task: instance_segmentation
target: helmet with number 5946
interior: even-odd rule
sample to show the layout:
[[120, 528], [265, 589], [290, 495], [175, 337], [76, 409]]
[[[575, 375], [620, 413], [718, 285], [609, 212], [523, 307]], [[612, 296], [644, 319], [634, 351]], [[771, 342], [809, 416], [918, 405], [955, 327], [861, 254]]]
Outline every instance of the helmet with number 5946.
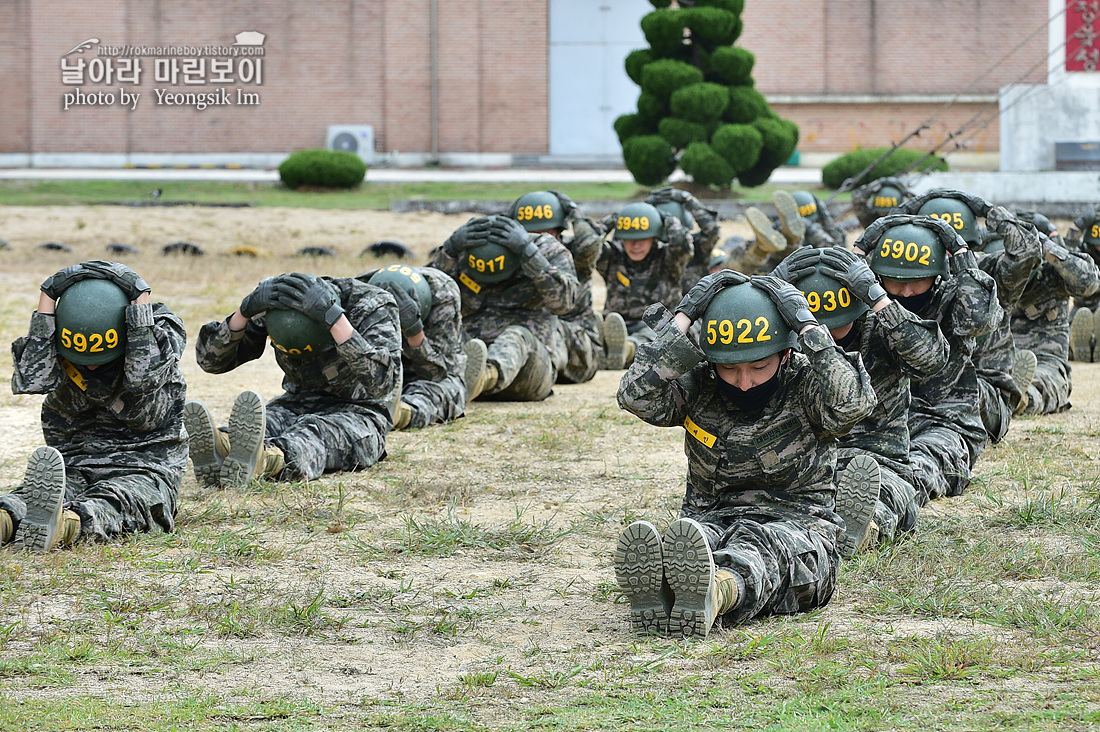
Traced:
[[725, 288], [714, 295], [701, 320], [700, 346], [708, 362], [719, 364], [743, 363], [760, 360], [796, 345], [797, 336], [784, 321], [770, 295], [750, 282], [746, 282]]
[[968, 245], [980, 245], [980, 236], [975, 215], [963, 201], [953, 198], [941, 197], [931, 199], [924, 203], [918, 211], [918, 215], [926, 215], [941, 219], [947, 222]]
[[872, 248], [868, 251], [869, 265], [872, 271], [884, 278], [902, 281], [918, 280], [931, 277], [948, 275], [946, 251], [938, 236], [931, 229], [913, 224], [904, 224], [888, 228], [876, 243], [866, 243]]
[[614, 238], [622, 240], [634, 240], [650, 238], [663, 239], [665, 234], [663, 223], [660, 213], [654, 205], [646, 203], [632, 203], [622, 208], [616, 217]]
[[72, 284], [59, 297], [55, 310], [55, 338], [59, 355], [73, 364], [88, 366], [98, 366], [111, 362], [125, 353], [126, 330], [125, 310], [129, 302], [127, 296], [116, 284], [103, 279], [86, 279]]
[[553, 229], [565, 228], [565, 211], [558, 197], [548, 191], [538, 191], [522, 195], [509, 210], [509, 216], [517, 221], [529, 232], [541, 232]]

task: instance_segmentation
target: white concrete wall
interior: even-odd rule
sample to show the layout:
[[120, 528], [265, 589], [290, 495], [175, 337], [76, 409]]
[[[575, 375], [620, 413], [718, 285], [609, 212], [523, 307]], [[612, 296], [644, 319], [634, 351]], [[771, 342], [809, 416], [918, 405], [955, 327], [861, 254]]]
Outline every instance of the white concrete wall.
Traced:
[[1077, 142], [1100, 141], [1100, 73], [1083, 73], [1063, 74], [1052, 85], [1014, 85], [1003, 87], [1000, 93], [1000, 146], [1002, 171], [1032, 171], [1055, 170], [1054, 142]]

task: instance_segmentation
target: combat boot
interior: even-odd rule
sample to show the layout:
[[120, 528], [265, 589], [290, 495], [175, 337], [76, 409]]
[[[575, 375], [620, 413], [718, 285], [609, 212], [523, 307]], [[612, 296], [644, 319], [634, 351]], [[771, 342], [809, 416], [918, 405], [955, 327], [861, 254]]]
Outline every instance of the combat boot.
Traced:
[[877, 521], [872, 519], [868, 526], [868, 530], [863, 541], [857, 549], [856, 554], [862, 553], [870, 550], [879, 545], [881, 541], [881, 529]]
[[745, 212], [745, 217], [753, 231], [756, 238], [754, 247], [767, 254], [784, 251], [789, 246], [786, 237], [780, 232], [776, 231], [767, 215], [757, 207], [750, 207]]
[[1034, 379], [1037, 366], [1037, 358], [1032, 351], [1018, 348], [1012, 369], [1012, 377], [1018, 389], [1023, 396], [1013, 412], [1018, 415], [1024, 413], [1029, 404], [1028, 391]]
[[630, 619], [633, 630], [641, 635], [656, 634], [665, 635], [668, 631], [668, 617], [672, 604], [672, 595], [664, 576], [664, 564], [662, 552], [661, 538], [656, 528], [650, 522], [636, 521], [629, 525], [619, 537], [614, 556], [615, 580], [630, 604]]
[[636, 354], [636, 345], [632, 340], [627, 340], [625, 346], [625, 354], [623, 368], [629, 367], [632, 363]]
[[[666, 579], [673, 596], [673, 604], [669, 614], [668, 635], [678, 637], [705, 639], [721, 609], [719, 590], [712, 553], [702, 527], [692, 519], [682, 518], [673, 522], [666, 533], [662, 544]], [[737, 603], [735, 591], [733, 603]], [[724, 591], [728, 594], [728, 586]]]
[[13, 524], [11, 516], [6, 510], [0, 509], [0, 545], [7, 544], [12, 540], [13, 532]]
[[608, 370], [621, 370], [625, 366], [627, 357], [628, 331], [622, 315], [618, 313], [612, 312], [606, 315], [604, 319], [604, 340], [606, 352], [606, 366]]
[[47, 552], [56, 544], [61, 526], [66, 479], [64, 462], [60, 453], [53, 447], [39, 447], [31, 454], [23, 482], [13, 493], [25, 502], [27, 511], [12, 539], [12, 547], [17, 550], [21, 549], [39, 553]]
[[399, 401], [394, 419], [393, 430], [402, 430], [408, 427], [411, 421], [412, 415], [412, 411], [408, 404], [403, 401]]
[[799, 212], [798, 204], [788, 192], [779, 190], [773, 193], [772, 200], [780, 220], [782, 232], [788, 243], [794, 245], [802, 241], [806, 232], [805, 222]]
[[844, 520], [845, 528], [839, 538], [837, 547], [841, 557], [849, 560], [865, 540], [880, 493], [881, 475], [880, 468], [876, 460], [866, 455], [857, 455], [850, 460], [837, 486], [835, 502], [836, 513]]
[[480, 384], [487, 360], [487, 346], [481, 339], [473, 338], [464, 345], [464, 352], [467, 358], [464, 380], [467, 390], [467, 403], [473, 400], [481, 394]]
[[1072, 319], [1070, 329], [1070, 350], [1072, 359], [1081, 362], [1092, 362], [1091, 354], [1092, 350], [1091, 341], [1094, 335], [1095, 326], [1093, 313], [1088, 308], [1082, 307], [1077, 310]]
[[262, 454], [258, 463], [257, 472], [255, 477], [270, 478], [276, 477], [285, 467], [285, 455], [281, 448], [272, 444], [264, 445]]
[[81, 520], [79, 516], [76, 512], [69, 510], [64, 510], [62, 517], [62, 522], [61, 529], [57, 545], [60, 547], [68, 547], [74, 545], [79, 538], [81, 526]]
[[260, 395], [254, 391], [245, 391], [238, 396], [234, 403], [228, 425], [229, 451], [222, 463], [219, 475], [221, 486], [228, 489], [244, 487], [253, 477], [258, 477], [258, 466], [264, 453], [265, 424], [266, 414], [264, 403]]
[[208, 410], [202, 402], [197, 400], [190, 400], [185, 403], [183, 417], [189, 440], [189, 455], [193, 463], [197, 480], [206, 487], [215, 488], [220, 487], [220, 473], [223, 460], [229, 452], [229, 439], [227, 434], [216, 429], [214, 423]]

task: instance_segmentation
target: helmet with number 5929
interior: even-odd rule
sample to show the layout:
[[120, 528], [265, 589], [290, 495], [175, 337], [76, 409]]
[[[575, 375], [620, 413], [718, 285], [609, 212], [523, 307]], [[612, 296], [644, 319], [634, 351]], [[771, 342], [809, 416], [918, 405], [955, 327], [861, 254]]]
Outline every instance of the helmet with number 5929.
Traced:
[[918, 280], [931, 277], [948, 275], [946, 251], [938, 236], [931, 229], [913, 224], [903, 224], [887, 229], [876, 243], [866, 243], [870, 248], [868, 255], [871, 270], [882, 277], [902, 281]]
[[538, 191], [522, 195], [509, 210], [509, 216], [517, 221], [529, 232], [540, 232], [552, 229], [565, 228], [565, 211], [558, 197], [548, 191]]
[[620, 210], [615, 221], [615, 238], [622, 240], [634, 240], [650, 238], [663, 239], [665, 234], [661, 214], [654, 205], [642, 202], [629, 204]]
[[97, 366], [107, 364], [125, 353], [126, 330], [125, 308], [130, 304], [125, 293], [112, 282], [102, 279], [86, 279], [72, 284], [60, 295], [55, 308], [55, 339], [60, 356], [74, 364], [86, 366]]
[[700, 346], [708, 362], [719, 364], [743, 363], [760, 360], [796, 345], [797, 336], [784, 321], [770, 295], [750, 282], [746, 282], [725, 288], [714, 295], [701, 320]]
[[963, 201], [953, 198], [941, 197], [931, 199], [924, 203], [918, 211], [918, 215], [926, 215], [945, 220], [968, 245], [980, 245], [980, 236], [975, 215]]

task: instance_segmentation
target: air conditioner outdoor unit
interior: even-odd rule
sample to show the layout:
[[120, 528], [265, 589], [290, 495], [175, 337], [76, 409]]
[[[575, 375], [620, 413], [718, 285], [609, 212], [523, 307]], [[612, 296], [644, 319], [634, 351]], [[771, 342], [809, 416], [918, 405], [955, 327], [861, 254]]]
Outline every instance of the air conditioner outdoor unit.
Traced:
[[326, 141], [326, 148], [332, 150], [346, 151], [356, 154], [368, 165], [373, 165], [375, 158], [375, 140], [373, 126], [369, 125], [329, 125]]

